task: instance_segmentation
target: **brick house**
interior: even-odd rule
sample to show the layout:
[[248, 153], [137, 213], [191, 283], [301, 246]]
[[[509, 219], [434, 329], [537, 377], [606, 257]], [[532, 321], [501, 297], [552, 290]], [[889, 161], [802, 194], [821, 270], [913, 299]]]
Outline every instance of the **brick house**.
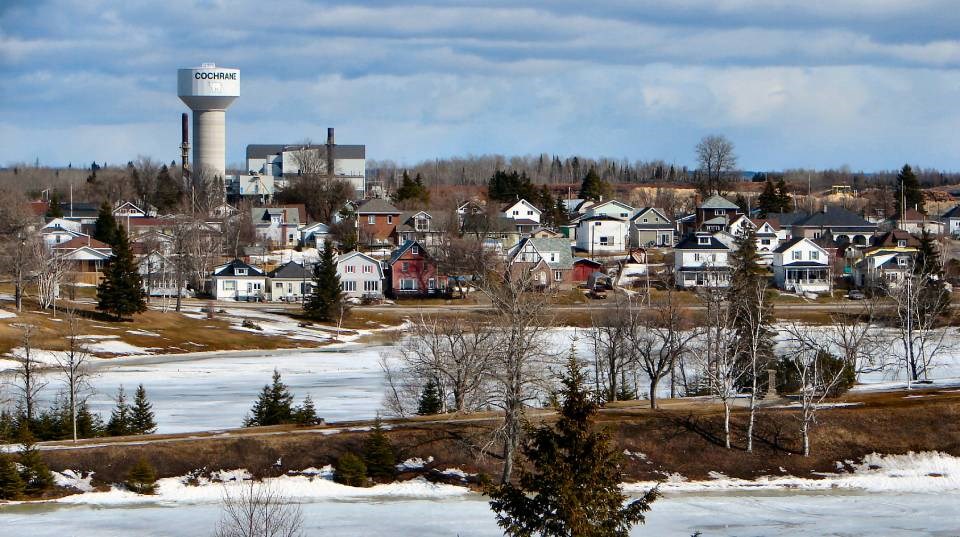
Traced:
[[447, 292], [447, 280], [445, 276], [441, 275], [436, 262], [423, 245], [416, 241], [405, 241], [392, 255], [388, 262], [390, 289], [391, 294], [395, 297], [402, 296], [438, 296]]
[[356, 211], [358, 229], [361, 243], [378, 245], [390, 243], [391, 238], [400, 222], [401, 211], [385, 200], [379, 199], [369, 199], [357, 206]]

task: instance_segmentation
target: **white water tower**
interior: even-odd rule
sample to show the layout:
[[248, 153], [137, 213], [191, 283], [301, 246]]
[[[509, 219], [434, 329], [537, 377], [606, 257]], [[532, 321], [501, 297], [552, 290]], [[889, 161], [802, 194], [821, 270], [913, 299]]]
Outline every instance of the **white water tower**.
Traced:
[[225, 146], [225, 111], [240, 94], [240, 73], [238, 69], [218, 68], [214, 63], [204, 63], [199, 68], [178, 69], [178, 96], [193, 112], [193, 164], [195, 172], [205, 170], [210, 179], [214, 176], [224, 177], [226, 165]]

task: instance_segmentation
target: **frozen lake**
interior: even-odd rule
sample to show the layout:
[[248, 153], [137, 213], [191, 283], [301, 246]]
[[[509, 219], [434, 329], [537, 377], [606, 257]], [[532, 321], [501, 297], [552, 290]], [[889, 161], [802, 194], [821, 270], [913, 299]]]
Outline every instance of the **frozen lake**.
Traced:
[[[777, 536], [786, 537], [841, 536], [845, 537], [954, 536], [960, 534], [960, 493], [870, 493], [849, 491], [820, 493], [768, 492], [669, 495], [655, 502], [645, 524], [636, 528], [632, 535], [688, 536], [699, 530], [706, 537], [739, 536]], [[472, 494], [451, 499], [324, 500], [303, 504], [306, 535], [335, 537], [408, 535], [427, 537], [502, 536], [483, 497]], [[54, 504], [0, 507], [0, 534], [51, 537], [175, 536], [188, 537], [211, 535], [219, 516], [217, 504], [151, 504], [117, 507]]]

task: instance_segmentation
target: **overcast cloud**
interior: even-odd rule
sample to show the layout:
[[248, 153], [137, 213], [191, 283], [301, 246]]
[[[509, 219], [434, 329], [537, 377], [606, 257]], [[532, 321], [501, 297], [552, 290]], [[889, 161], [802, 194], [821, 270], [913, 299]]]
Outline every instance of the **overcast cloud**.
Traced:
[[905, 163], [960, 170], [960, 13], [954, 0], [808, 0], [801, 2], [748, 0], [424, 1], [408, 5], [384, 0], [359, 3], [199, 1], [0, 0], [0, 165], [39, 159], [46, 164], [124, 162], [142, 154], [169, 161], [179, 156], [179, 113], [187, 110], [176, 96], [176, 69], [210, 61], [242, 69], [241, 96], [228, 112], [228, 161], [240, 164], [246, 144], [324, 140], [326, 127], [335, 126], [339, 143], [366, 143], [368, 157], [410, 163], [426, 158], [473, 153], [533, 154], [541, 152], [663, 160], [691, 165], [694, 144], [706, 133], [723, 133], [736, 142], [744, 169], [849, 166], [857, 170], [891, 169]]

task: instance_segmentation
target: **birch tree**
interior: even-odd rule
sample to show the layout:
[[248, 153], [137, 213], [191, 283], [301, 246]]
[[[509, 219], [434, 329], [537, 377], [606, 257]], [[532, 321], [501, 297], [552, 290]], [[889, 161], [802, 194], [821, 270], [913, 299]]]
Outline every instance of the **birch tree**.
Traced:
[[48, 309], [54, 306], [59, 293], [59, 289], [64, 277], [66, 269], [66, 262], [62, 255], [54, 248], [49, 247], [41, 240], [33, 240], [31, 246], [33, 257], [33, 266], [35, 270], [35, 276], [38, 302], [41, 308]]
[[27, 423], [32, 423], [36, 412], [37, 399], [40, 393], [47, 383], [44, 377], [43, 363], [36, 359], [33, 344], [37, 331], [36, 325], [23, 324], [19, 326], [21, 330], [20, 347], [16, 360], [18, 364], [14, 372], [14, 388], [19, 394], [20, 406]]
[[66, 349], [55, 355], [56, 367], [66, 390], [73, 441], [77, 442], [77, 417], [78, 409], [86, 400], [86, 396], [91, 388], [89, 382], [92, 373], [89, 367], [89, 350], [82, 336], [80, 319], [72, 312], [68, 312], [64, 324], [66, 328]]

